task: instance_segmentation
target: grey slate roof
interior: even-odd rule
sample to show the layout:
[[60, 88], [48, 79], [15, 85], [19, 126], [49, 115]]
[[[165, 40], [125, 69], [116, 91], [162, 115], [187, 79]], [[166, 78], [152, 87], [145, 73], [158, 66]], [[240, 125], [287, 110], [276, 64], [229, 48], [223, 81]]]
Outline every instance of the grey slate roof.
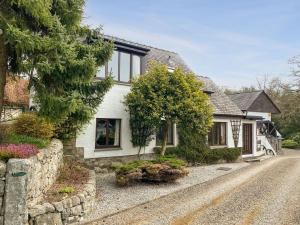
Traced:
[[242, 93], [238, 93], [230, 94], [229, 96], [234, 103], [242, 110], [248, 110], [250, 107], [258, 97], [263, 91], [261, 90], [257, 91], [247, 92]]
[[[105, 38], [116, 42], [125, 44], [141, 48], [147, 49], [148, 51], [145, 57], [146, 64], [153, 60], [160, 62], [166, 65], [171, 68], [181, 67], [184, 71], [189, 72], [193, 72], [186, 64], [182, 58], [178, 54], [174, 52], [145, 45], [134, 42], [129, 41], [119, 38], [111, 36], [105, 35]], [[204, 91], [211, 92], [211, 102], [215, 110], [214, 115], [222, 115], [227, 116], [225, 115], [243, 116], [242, 112], [234, 102], [224, 93], [222, 91], [210, 78], [202, 76], [198, 76], [198, 79], [204, 83]]]

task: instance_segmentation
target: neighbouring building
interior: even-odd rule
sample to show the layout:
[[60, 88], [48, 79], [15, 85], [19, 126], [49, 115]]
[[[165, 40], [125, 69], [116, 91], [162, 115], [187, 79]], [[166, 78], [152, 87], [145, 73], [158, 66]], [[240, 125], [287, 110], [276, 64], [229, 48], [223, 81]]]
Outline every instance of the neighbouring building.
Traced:
[[247, 92], [231, 94], [229, 95], [231, 99], [242, 111], [246, 118], [251, 118], [256, 119], [257, 123], [257, 149], [262, 151], [264, 149], [271, 150], [275, 153], [281, 152], [281, 139], [282, 139], [280, 134], [277, 130], [274, 123], [272, 121], [272, 114], [279, 114], [280, 110], [277, 106], [267, 94], [262, 90], [258, 91]]
[[[133, 147], [131, 141], [131, 135], [129, 123], [129, 115], [123, 103], [125, 97], [130, 91], [130, 80], [134, 77], [142, 75], [147, 69], [149, 61], [154, 60], [166, 64], [171, 70], [177, 67], [181, 67], [186, 71], [191, 71], [177, 53], [109, 36], [105, 36], [105, 39], [114, 41], [116, 48], [111, 59], [106, 65], [99, 69], [95, 79], [102, 79], [110, 73], [111, 71], [116, 83], [106, 95], [103, 101], [99, 106], [97, 112], [81, 134], [77, 136], [75, 144], [77, 154], [81, 155], [87, 161], [95, 162], [99, 159], [109, 159], [116, 156], [120, 160], [130, 158], [135, 158], [138, 152], [138, 148]], [[212, 80], [207, 77], [198, 76], [198, 79], [204, 82], [204, 92], [210, 96], [211, 103], [215, 109], [214, 114], [214, 124], [208, 136], [209, 145], [213, 148], [234, 147], [243, 147], [243, 156], [255, 156], [259, 154], [257, 147], [257, 116], [249, 116], [228, 96], [217, 87]], [[169, 130], [168, 141], [168, 145], [175, 146], [178, 144], [176, 126], [174, 123]], [[143, 151], [144, 155], [149, 155], [153, 153], [153, 148], [160, 144], [157, 136]]]

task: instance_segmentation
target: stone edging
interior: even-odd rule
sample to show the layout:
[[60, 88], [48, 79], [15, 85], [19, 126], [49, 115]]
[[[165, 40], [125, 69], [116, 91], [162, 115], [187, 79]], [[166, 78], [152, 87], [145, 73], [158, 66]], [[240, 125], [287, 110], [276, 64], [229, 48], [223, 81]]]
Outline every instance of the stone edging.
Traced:
[[95, 172], [90, 169], [90, 178], [80, 193], [74, 196], [65, 199], [59, 202], [55, 202], [51, 203], [47, 202], [34, 206], [28, 209], [29, 219], [29, 225], [55, 224], [60, 225], [64, 224], [68, 224], [82, 220], [84, 216], [88, 214], [92, 209], [94, 205], [95, 201], [96, 191], [96, 187]]

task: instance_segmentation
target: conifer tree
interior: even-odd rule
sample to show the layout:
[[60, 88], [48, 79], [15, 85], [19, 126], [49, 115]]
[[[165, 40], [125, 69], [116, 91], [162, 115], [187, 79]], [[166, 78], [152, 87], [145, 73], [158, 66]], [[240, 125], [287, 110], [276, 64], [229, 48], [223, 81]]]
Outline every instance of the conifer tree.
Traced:
[[81, 24], [85, 0], [2, 0], [0, 4], [0, 108], [2, 111], [4, 89], [7, 73], [16, 75], [25, 74], [30, 78], [30, 87], [33, 88], [40, 115], [46, 118], [57, 126], [58, 137], [67, 138], [75, 135], [92, 117], [97, 107], [112, 84], [111, 78], [95, 82], [94, 78], [98, 67], [105, 64], [111, 56], [113, 49], [113, 44], [102, 39], [100, 29], [92, 30]]

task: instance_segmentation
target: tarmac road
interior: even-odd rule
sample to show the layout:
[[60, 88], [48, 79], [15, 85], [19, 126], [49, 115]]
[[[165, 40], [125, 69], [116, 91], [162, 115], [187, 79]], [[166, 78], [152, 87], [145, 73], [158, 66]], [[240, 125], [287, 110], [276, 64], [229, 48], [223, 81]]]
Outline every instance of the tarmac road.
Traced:
[[259, 163], [255, 163], [247, 167], [203, 184], [197, 185], [161, 198], [98, 220], [88, 224], [93, 225], [159, 225], [184, 225], [188, 224], [195, 225], [232, 225], [236, 224], [247, 225], [249, 224], [262, 225], [300, 224], [300, 151], [289, 151], [289, 153], [283, 156], [273, 158]]

